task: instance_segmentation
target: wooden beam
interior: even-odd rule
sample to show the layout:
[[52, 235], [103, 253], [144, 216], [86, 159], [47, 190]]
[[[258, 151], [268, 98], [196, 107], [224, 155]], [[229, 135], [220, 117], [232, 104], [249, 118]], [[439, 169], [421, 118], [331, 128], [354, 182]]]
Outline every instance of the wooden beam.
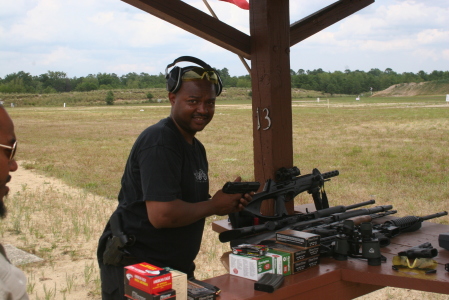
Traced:
[[228, 50], [246, 58], [251, 60], [251, 46], [250, 37], [246, 34], [222, 22], [182, 1], [176, 0], [121, 0], [127, 3], [183, 29], [209, 41]]
[[[250, 23], [252, 56], [251, 63], [252, 95], [255, 180], [261, 182], [275, 178], [275, 172], [282, 167], [291, 168], [293, 163], [292, 118], [290, 60], [290, 47], [289, 0], [258, 0], [250, 2]], [[262, 204], [261, 212], [266, 215], [273, 215], [274, 206], [271, 199]], [[293, 200], [286, 204], [287, 211], [293, 214]]]
[[301, 41], [330, 26], [356, 12], [373, 3], [374, 3], [374, 0], [340, 0], [316, 12], [301, 20], [294, 23], [290, 26], [290, 47]]

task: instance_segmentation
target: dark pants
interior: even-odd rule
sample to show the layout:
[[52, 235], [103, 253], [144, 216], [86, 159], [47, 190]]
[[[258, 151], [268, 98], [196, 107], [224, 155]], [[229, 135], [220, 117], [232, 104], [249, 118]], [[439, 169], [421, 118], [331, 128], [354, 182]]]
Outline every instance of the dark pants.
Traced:
[[105, 265], [101, 262], [99, 262], [101, 283], [102, 295], [102, 300], [125, 300], [128, 298], [124, 296], [124, 266], [119, 266]]

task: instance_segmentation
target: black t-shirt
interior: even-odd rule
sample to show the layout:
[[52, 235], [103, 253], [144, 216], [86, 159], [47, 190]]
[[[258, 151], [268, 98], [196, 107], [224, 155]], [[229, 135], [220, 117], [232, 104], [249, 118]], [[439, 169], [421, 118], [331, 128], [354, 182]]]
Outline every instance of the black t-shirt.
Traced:
[[148, 219], [145, 201], [171, 201], [177, 199], [193, 203], [209, 200], [208, 164], [204, 147], [195, 137], [193, 144], [189, 144], [180, 133], [172, 119], [168, 117], [143, 131], [136, 141], [129, 156], [121, 182], [122, 186], [118, 197], [119, 203], [117, 210], [121, 215], [125, 234], [136, 236], [136, 243], [127, 249], [131, 255], [160, 267], [170, 267], [189, 274], [192, 270], [193, 262], [200, 248], [204, 225], [204, 219], [184, 227], [159, 229], [154, 228]]

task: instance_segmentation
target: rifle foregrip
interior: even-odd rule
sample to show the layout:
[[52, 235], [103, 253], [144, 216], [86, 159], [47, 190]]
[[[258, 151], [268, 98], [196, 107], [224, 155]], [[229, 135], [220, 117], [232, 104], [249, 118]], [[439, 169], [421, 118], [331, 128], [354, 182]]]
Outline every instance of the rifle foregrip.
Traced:
[[385, 224], [389, 224], [393, 225], [397, 227], [403, 232], [409, 232], [417, 230], [421, 227], [421, 223], [426, 220], [427, 220], [443, 216], [449, 214], [445, 211], [443, 212], [437, 213], [435, 214], [422, 217], [412, 216], [407, 216], [397, 219], [390, 220], [385, 222]]

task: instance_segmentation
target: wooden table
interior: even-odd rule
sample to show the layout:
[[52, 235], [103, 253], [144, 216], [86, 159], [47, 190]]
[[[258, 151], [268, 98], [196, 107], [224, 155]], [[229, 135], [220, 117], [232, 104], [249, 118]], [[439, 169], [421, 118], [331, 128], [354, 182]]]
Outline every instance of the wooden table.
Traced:
[[[228, 274], [210, 278], [205, 281], [221, 288], [221, 299], [230, 300], [244, 300], [255, 299], [259, 300], [270, 299], [309, 299], [346, 299], [352, 299], [388, 286], [418, 290], [445, 294], [449, 294], [449, 273], [445, 270], [444, 265], [449, 262], [449, 251], [439, 247], [438, 234], [449, 232], [449, 226], [424, 221], [422, 228], [416, 232], [404, 233], [392, 239], [389, 246], [381, 249], [383, 255], [387, 258], [387, 262], [379, 266], [369, 266], [365, 260], [350, 258], [346, 261], [338, 261], [332, 258], [322, 258], [319, 265], [297, 274], [286, 276], [283, 286], [273, 293], [267, 293], [254, 290], [254, 281]], [[392, 269], [392, 258], [399, 252], [425, 242], [430, 242], [439, 252], [438, 256], [434, 258], [438, 263], [436, 274], [426, 274], [422, 271], [403, 269], [396, 271]], [[227, 220], [213, 222], [212, 229], [218, 233], [231, 228]], [[376, 220], [381, 223], [385, 222], [389, 217]]]

